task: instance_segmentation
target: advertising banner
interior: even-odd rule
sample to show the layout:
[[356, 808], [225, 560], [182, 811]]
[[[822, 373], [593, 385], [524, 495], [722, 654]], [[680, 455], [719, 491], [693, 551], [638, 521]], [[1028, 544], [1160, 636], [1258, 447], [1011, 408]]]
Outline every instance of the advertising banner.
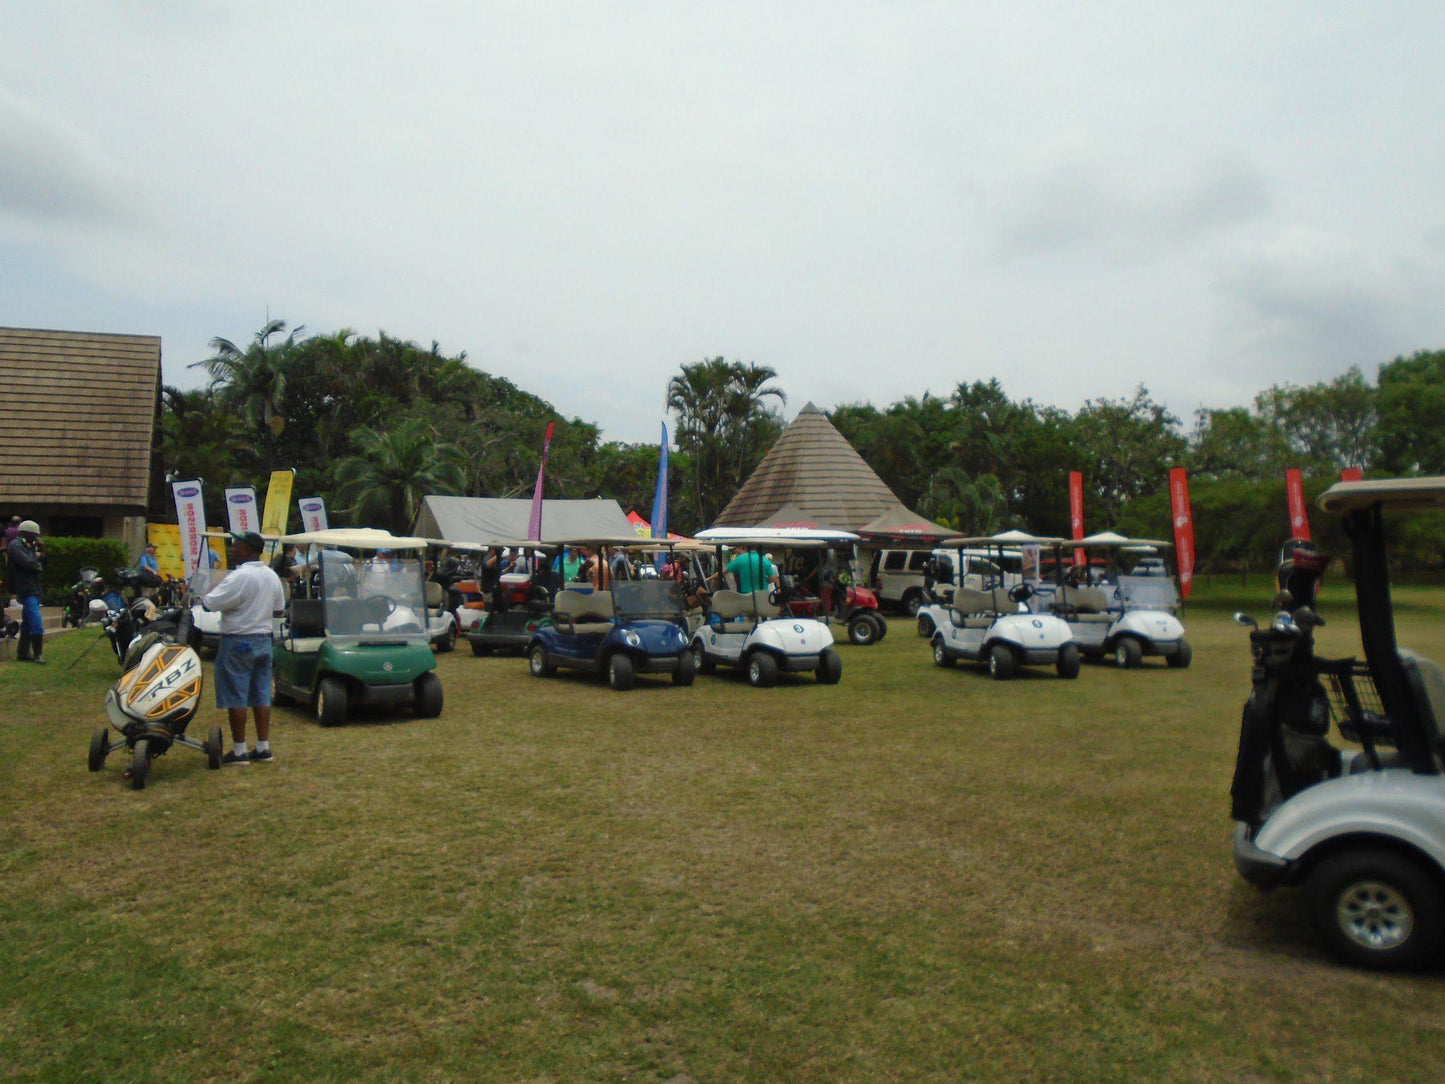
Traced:
[[[1072, 470], [1069, 474], [1069, 492], [1072, 539], [1077, 540], [1084, 538], [1083, 486], [1082, 472]], [[1086, 551], [1081, 548], [1074, 548], [1074, 565], [1076, 569], [1083, 569], [1087, 565]]]
[[306, 532], [322, 531], [328, 529], [328, 522], [323, 499], [319, 496], [300, 498], [298, 502], [298, 508], [300, 513], [301, 529]]
[[202, 494], [202, 484], [199, 480], [175, 481], [172, 486], [179, 528], [179, 539], [184, 573], [187, 579], [197, 570], [205, 540], [206, 522]]
[[1286, 485], [1290, 524], [1291, 538], [1299, 540], [1311, 540], [1311, 535], [1302, 483], [1301, 470], [1292, 468], [1286, 470]]
[[[295, 473], [293, 469], [274, 471], [269, 480], [262, 518], [261, 533], [269, 538], [286, 534]], [[274, 549], [274, 545], [267, 543], [268, 554]]]
[[233, 533], [260, 530], [260, 519], [257, 508], [256, 494], [253, 488], [249, 487], [226, 488], [225, 493], [229, 530]]
[[1192, 578], [1194, 567], [1194, 535], [1186, 469], [1182, 468], [1172, 468], [1169, 475], [1172, 519], [1174, 528], [1177, 564], [1181, 597], [1187, 599], [1192, 589]]

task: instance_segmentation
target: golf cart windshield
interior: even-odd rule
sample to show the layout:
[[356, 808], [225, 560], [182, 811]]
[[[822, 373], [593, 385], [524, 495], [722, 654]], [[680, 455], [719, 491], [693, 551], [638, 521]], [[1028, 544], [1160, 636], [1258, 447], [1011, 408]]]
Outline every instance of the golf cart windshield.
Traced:
[[613, 581], [612, 592], [617, 617], [620, 621], [649, 618], [672, 619], [680, 618], [683, 613], [682, 584], [677, 581], [660, 579], [624, 580]]
[[1165, 575], [1119, 575], [1117, 588], [1119, 599], [1125, 611], [1140, 610], [1174, 612], [1179, 604], [1179, 596], [1173, 579]]
[[337, 549], [324, 549], [317, 554], [321, 571], [321, 589], [324, 605], [327, 636], [355, 637], [362, 640], [390, 640], [411, 635], [427, 636], [422, 562], [416, 554], [402, 553], [354, 556]]

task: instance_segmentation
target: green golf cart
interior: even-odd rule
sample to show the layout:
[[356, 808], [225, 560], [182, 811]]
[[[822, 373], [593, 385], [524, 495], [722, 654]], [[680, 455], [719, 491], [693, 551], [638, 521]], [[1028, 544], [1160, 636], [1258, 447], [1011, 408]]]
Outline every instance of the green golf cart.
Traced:
[[329, 727], [344, 723], [352, 706], [410, 705], [418, 717], [433, 718], [443, 711], [443, 692], [430, 642], [422, 560], [427, 540], [394, 536], [383, 530], [359, 528], [318, 531], [285, 536], [280, 541], [297, 545], [302, 581], [296, 596], [289, 603], [282, 631], [273, 648], [273, 677], [276, 703], [314, 703], [319, 723]]

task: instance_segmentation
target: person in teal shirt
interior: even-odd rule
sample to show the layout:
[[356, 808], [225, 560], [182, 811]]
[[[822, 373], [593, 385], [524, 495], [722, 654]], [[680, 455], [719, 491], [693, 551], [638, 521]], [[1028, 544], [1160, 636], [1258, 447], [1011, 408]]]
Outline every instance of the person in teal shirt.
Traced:
[[723, 573], [735, 575], [739, 592], [746, 594], [760, 589], [769, 584], [777, 585], [777, 572], [775, 567], [763, 554], [756, 552], [752, 546], [744, 545], [726, 566]]

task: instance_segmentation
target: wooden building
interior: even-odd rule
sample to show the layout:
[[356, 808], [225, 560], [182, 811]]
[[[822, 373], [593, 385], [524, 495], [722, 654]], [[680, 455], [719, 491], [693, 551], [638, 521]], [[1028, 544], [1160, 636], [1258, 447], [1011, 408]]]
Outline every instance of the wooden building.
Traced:
[[161, 486], [158, 435], [161, 347], [160, 337], [0, 327], [0, 515], [7, 523], [11, 514], [37, 520], [44, 534], [117, 538], [137, 553], [143, 545], [146, 509], [159, 505]]

